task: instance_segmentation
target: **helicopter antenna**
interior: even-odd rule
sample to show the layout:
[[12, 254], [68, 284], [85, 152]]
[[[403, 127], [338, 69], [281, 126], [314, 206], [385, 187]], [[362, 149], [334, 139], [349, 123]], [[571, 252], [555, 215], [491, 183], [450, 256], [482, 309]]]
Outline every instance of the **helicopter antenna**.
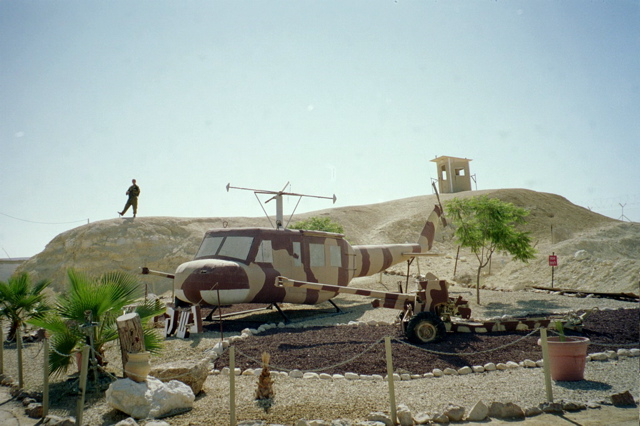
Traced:
[[[325, 199], [331, 199], [335, 205], [337, 199], [335, 194], [331, 197], [295, 193], [283, 191], [289, 186], [289, 182], [287, 182], [281, 191], [273, 191], [231, 186], [229, 182], [226, 187], [227, 192], [231, 189], [235, 189], [252, 191], [262, 206], [260, 199], [258, 198], [258, 194], [274, 195], [264, 203], [265, 204], [275, 199], [276, 201], [276, 229], [284, 229], [283, 222], [283, 196], [295, 196], [299, 197], [298, 201], [289, 219], [290, 220], [298, 206], [302, 197], [318, 198]], [[263, 206], [262, 208], [270, 222], [271, 222]]]

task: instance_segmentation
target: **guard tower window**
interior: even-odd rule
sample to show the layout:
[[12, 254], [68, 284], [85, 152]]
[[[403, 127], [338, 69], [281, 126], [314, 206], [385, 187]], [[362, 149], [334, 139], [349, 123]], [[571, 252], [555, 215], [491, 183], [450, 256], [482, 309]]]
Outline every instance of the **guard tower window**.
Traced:
[[445, 166], [442, 166], [441, 169], [441, 180], [445, 180], [445, 182], [448, 178], [447, 177], [447, 171]]
[[318, 266], [325, 266], [325, 259], [324, 244], [309, 244], [310, 264], [311, 267]]
[[331, 266], [336, 267], [340, 267], [342, 266], [341, 257], [341, 248], [338, 246], [330, 246], [330, 262]]
[[455, 171], [455, 175], [458, 176], [465, 176], [465, 169], [463, 168], [456, 168]]
[[263, 240], [260, 244], [256, 258], [255, 262], [273, 263], [272, 245], [270, 240]]

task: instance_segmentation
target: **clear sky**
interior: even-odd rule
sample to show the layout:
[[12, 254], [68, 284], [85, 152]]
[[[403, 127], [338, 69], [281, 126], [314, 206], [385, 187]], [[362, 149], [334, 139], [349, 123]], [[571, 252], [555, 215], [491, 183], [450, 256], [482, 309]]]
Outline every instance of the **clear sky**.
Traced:
[[[262, 210], [252, 193], [225, 190], [226, 184], [279, 191], [290, 181], [289, 191], [337, 197], [337, 201], [302, 199], [297, 212], [381, 202], [432, 193], [429, 182], [437, 175], [433, 157], [444, 155], [470, 158], [478, 189], [523, 188], [558, 194], [577, 204], [618, 219], [621, 215], [640, 222], [640, 1], [634, 0], [447, 1], [443, 0], [133, 1], [0, 1], [0, 257], [24, 257], [38, 254], [55, 235], [84, 223], [119, 217], [131, 179], [136, 178], [141, 188], [139, 216], [213, 217], [262, 216]], [[285, 209], [294, 209], [296, 198], [285, 203]]]

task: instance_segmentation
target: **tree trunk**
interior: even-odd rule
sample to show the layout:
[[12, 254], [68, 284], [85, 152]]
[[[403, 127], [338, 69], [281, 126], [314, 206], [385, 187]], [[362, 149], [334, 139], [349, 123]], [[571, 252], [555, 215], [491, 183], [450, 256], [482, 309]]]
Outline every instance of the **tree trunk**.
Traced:
[[477, 304], [480, 305], [480, 295], [479, 288], [481, 273], [482, 266], [479, 266], [477, 273], [476, 293], [477, 297]]
[[128, 360], [128, 352], [135, 353], [145, 351], [144, 336], [142, 325], [140, 317], [137, 313], [129, 313], [121, 316], [116, 319], [120, 343], [123, 367], [125, 366]]

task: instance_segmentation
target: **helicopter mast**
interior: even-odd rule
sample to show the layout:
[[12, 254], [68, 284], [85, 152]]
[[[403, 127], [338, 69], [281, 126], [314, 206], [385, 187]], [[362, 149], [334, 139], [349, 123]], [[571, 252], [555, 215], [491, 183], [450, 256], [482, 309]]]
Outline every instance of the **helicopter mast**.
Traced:
[[[259, 202], [258, 194], [264, 194], [273, 195], [273, 197], [266, 201], [265, 204], [272, 200], [276, 199], [276, 229], [284, 229], [283, 212], [283, 195], [291, 196], [295, 196], [299, 197], [298, 202], [291, 215], [293, 215], [302, 197], [318, 198], [325, 199], [331, 199], [335, 205], [337, 199], [335, 194], [331, 197], [303, 194], [288, 192], [284, 192], [284, 191], [290, 183], [288, 181], [281, 191], [273, 191], [239, 187], [232, 186], [229, 182], [226, 187], [227, 192], [231, 189], [245, 190], [254, 192]], [[264, 214], [268, 216], [266, 210]]]

